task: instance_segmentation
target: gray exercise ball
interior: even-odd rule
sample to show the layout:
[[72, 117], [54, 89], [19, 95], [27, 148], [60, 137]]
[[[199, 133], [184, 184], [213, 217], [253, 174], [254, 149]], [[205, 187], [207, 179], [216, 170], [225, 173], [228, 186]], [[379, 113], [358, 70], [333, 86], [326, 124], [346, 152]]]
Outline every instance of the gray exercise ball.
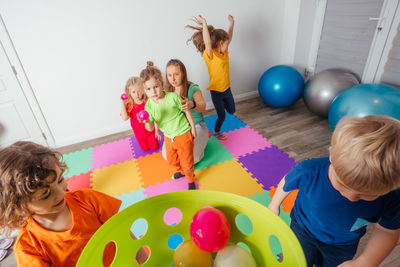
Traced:
[[343, 91], [360, 83], [357, 75], [349, 70], [339, 68], [330, 69], [324, 70], [312, 76], [307, 82], [304, 88], [303, 94], [303, 98], [305, 103], [309, 110], [318, 115], [324, 117], [328, 117], [329, 109], [331, 104], [337, 95], [338, 95]]

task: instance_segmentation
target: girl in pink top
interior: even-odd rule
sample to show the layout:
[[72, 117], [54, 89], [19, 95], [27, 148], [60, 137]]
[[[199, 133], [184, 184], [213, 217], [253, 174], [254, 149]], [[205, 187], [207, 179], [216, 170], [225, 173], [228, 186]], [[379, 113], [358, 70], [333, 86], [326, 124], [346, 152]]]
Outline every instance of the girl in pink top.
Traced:
[[126, 83], [125, 90], [126, 95], [128, 96], [128, 100], [122, 100], [121, 111], [121, 117], [124, 121], [130, 119], [131, 125], [135, 136], [141, 148], [145, 151], [150, 149], [154, 151], [159, 148], [159, 144], [155, 136], [155, 131], [147, 131], [144, 126], [144, 124], [139, 122], [138, 113], [144, 109], [146, 103], [147, 97], [144, 91], [143, 83], [139, 77], [130, 77]]

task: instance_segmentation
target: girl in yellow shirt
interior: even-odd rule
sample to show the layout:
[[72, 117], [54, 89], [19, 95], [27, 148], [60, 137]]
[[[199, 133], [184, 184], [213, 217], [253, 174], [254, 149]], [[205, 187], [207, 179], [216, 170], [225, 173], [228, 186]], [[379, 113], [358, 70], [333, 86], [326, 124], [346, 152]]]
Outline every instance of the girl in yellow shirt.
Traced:
[[207, 66], [210, 78], [208, 90], [210, 91], [212, 100], [217, 113], [217, 119], [215, 124], [214, 133], [217, 139], [221, 140], [225, 140], [227, 137], [220, 132], [221, 127], [225, 119], [225, 110], [232, 115], [235, 111], [235, 105], [232, 93], [230, 88], [229, 67], [229, 62], [228, 47], [232, 39], [234, 23], [234, 19], [232, 15], [228, 15], [228, 19], [230, 22], [230, 26], [227, 33], [224, 29], [216, 29], [212, 26], [207, 24], [206, 20], [201, 15], [197, 15], [196, 22], [202, 27], [196, 27], [189, 25], [186, 26], [196, 31], [189, 40], [193, 42], [198, 51], [203, 54], [203, 58]]

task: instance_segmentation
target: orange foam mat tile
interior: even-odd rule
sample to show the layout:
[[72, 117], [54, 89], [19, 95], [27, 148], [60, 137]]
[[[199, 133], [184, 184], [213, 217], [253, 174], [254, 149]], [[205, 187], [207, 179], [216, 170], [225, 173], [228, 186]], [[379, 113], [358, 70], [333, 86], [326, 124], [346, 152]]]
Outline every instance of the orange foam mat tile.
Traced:
[[206, 168], [200, 171], [196, 171], [196, 177], [198, 181], [200, 189], [207, 190], [214, 190], [228, 192], [244, 196], [252, 196], [256, 193], [261, 193], [263, 189], [262, 185], [259, 184], [256, 179], [251, 176], [238, 162], [236, 158], [233, 159], [209, 168]]
[[[289, 212], [290, 213], [293, 207], [299, 190], [293, 190], [285, 199], [282, 203], [283, 209], [285, 212]], [[271, 198], [274, 196], [276, 189], [276, 187], [275, 186], [271, 186], [269, 192], [271, 193], [269, 194]]]
[[99, 169], [94, 170], [92, 174], [92, 188], [99, 191], [103, 192], [112, 196], [119, 196], [126, 192], [127, 194], [133, 190], [137, 191], [143, 186], [141, 177], [138, 170], [136, 160], [132, 158], [132, 160], [120, 163]]
[[142, 178], [143, 187], [147, 188], [147, 187], [151, 185], [155, 185], [158, 183], [162, 183], [167, 180], [172, 180], [172, 175], [174, 174], [174, 170], [162, 156], [161, 152], [157, 152], [159, 153], [154, 153], [150, 155], [136, 159], [139, 172]]

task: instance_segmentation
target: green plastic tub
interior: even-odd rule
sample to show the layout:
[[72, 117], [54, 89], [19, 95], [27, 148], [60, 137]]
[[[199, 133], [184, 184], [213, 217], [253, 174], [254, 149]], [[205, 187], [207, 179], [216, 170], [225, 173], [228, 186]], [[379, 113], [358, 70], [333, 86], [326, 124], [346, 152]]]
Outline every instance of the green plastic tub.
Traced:
[[[277, 216], [268, 209], [255, 201], [238, 195], [217, 191], [193, 190], [163, 194], [143, 200], [123, 210], [108, 220], [93, 236], [84, 249], [77, 264], [78, 267], [99, 266], [104, 266], [102, 260], [104, 250], [107, 244], [111, 242], [115, 244], [115, 256], [111, 266], [154, 266], [159, 267], [163, 266], [170, 267], [175, 250], [168, 247], [168, 239], [173, 235], [179, 234], [185, 240], [190, 240], [190, 224], [193, 216], [200, 209], [206, 206], [210, 206], [223, 211], [227, 218], [231, 227], [231, 232], [229, 244], [238, 244], [247, 248], [252, 254], [259, 267], [274, 266], [288, 267], [307, 266], [301, 246], [290, 228]], [[147, 223], [147, 230], [141, 238], [137, 240], [131, 238], [130, 231], [132, 224], [138, 219], [144, 219]], [[166, 211], [172, 210], [180, 209], [182, 216], [180, 222], [174, 225], [167, 225], [163, 218]], [[135, 258], [137, 251], [143, 247], [147, 247], [150, 251], [148, 260], [141, 265], [137, 264]], [[271, 243], [274, 239], [279, 241], [282, 251], [280, 256], [281, 260], [277, 261], [277, 256], [272, 251]]]

